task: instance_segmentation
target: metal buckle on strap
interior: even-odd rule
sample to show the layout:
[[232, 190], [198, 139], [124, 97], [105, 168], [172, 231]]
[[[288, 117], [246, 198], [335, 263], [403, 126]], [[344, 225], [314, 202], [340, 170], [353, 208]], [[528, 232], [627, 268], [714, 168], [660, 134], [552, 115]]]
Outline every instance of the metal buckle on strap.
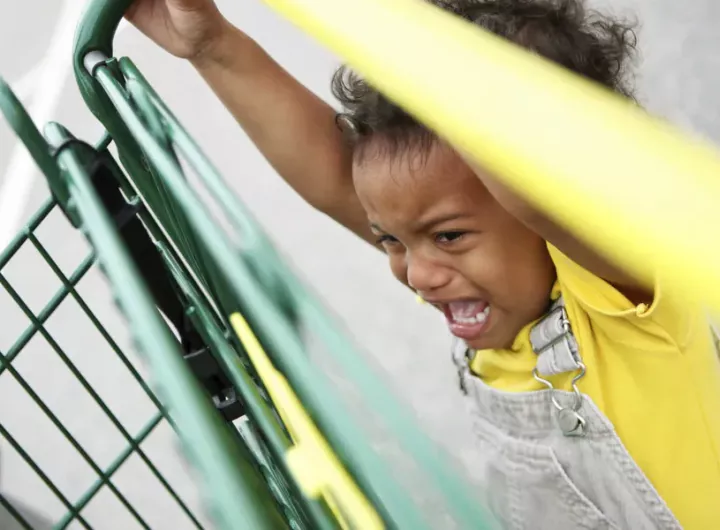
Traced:
[[[552, 308], [533, 328], [530, 333], [530, 341], [534, 351], [538, 357], [536, 366], [533, 372], [533, 377], [550, 389], [550, 400], [556, 411], [558, 423], [564, 435], [569, 436], [584, 436], [586, 421], [579, 413], [583, 399], [576, 383], [586, 374], [586, 369], [580, 357], [577, 343], [571, 329], [570, 323], [562, 297], [554, 303]], [[574, 395], [573, 402], [570, 407], [564, 407], [557, 398], [556, 390], [550, 381], [543, 377], [579, 371], [573, 379], [571, 384]]]
[[570, 322], [566, 312], [562, 298], [560, 298], [553, 307], [530, 331], [530, 340], [533, 350], [538, 356], [537, 368], [539, 373], [545, 376], [577, 371], [581, 364], [577, 343], [571, 329]]
[[582, 395], [577, 386], [577, 382], [585, 375], [585, 366], [580, 362], [581, 372], [574, 377], [571, 383], [574, 395], [573, 404], [569, 407], [563, 406], [558, 400], [556, 394], [557, 390], [554, 387], [551, 382], [541, 377], [538, 373], [537, 367], [533, 371], [533, 377], [550, 389], [550, 400], [556, 412], [558, 423], [562, 431], [565, 436], [584, 436], [585, 432], [586, 421], [579, 413], [583, 400]]
[[[565, 339], [571, 334], [570, 323], [563, 303], [556, 302], [553, 307], [536, 325], [531, 332], [531, 341], [535, 352], [539, 354], [551, 348], [556, 344]], [[547, 333], [542, 335], [536, 331], [540, 326], [555, 327], [555, 322], [559, 322], [561, 331], [557, 336], [548, 338]], [[545, 342], [538, 345], [536, 341], [544, 340]]]

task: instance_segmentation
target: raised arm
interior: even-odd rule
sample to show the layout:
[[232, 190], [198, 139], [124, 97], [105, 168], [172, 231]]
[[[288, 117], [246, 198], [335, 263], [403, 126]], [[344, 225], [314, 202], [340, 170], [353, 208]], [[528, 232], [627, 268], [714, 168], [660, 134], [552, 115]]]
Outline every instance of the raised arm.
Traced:
[[331, 217], [364, 239], [374, 244], [374, 238], [368, 227], [366, 216], [356, 196], [351, 176], [351, 155], [335, 122], [335, 113], [332, 108], [291, 76], [268, 55], [258, 44], [223, 17], [212, 0], [136, 0], [125, 17], [156, 43], [172, 54], [189, 60], [279, 174], [310, 205]]

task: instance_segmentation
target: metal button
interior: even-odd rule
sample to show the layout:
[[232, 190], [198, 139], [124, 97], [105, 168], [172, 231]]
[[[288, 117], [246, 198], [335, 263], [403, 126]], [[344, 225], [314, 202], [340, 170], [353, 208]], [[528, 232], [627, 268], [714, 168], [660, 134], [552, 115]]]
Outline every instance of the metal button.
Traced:
[[568, 408], [564, 408], [558, 411], [557, 416], [558, 422], [561, 429], [566, 436], [584, 436], [585, 432], [585, 420], [574, 410]]

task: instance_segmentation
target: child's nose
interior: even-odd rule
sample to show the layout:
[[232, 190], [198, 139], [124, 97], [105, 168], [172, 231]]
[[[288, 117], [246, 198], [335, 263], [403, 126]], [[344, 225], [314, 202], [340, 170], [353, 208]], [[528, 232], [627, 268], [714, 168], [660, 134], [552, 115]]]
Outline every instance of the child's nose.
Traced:
[[409, 254], [406, 258], [407, 262], [407, 281], [409, 286], [416, 291], [420, 293], [425, 293], [433, 291], [446, 285], [450, 280], [450, 271], [445, 267], [431, 259], [416, 255], [410, 256]]

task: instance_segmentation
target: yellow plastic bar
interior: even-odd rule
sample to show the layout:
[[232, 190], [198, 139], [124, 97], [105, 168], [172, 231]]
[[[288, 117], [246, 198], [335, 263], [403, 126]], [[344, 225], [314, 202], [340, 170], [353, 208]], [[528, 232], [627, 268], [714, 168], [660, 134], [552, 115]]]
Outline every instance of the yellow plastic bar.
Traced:
[[333, 50], [377, 87], [569, 229], [646, 282], [650, 281], [649, 263], [662, 275], [666, 288], [681, 289], [685, 295], [707, 303], [720, 313], [720, 246], [715, 236], [720, 230], [720, 156], [708, 144], [687, 138], [670, 126], [651, 117], [613, 93], [420, 0], [265, 0], [269, 5]]
[[305, 495], [311, 498], [323, 497], [344, 529], [355, 528], [366, 530], [381, 530], [385, 528], [383, 521], [338, 459], [332, 449], [317, 428], [288, 383], [287, 379], [275, 368], [245, 319], [238, 312], [230, 316], [230, 322], [277, 409], [295, 444], [287, 451], [286, 458], [289, 466]]

